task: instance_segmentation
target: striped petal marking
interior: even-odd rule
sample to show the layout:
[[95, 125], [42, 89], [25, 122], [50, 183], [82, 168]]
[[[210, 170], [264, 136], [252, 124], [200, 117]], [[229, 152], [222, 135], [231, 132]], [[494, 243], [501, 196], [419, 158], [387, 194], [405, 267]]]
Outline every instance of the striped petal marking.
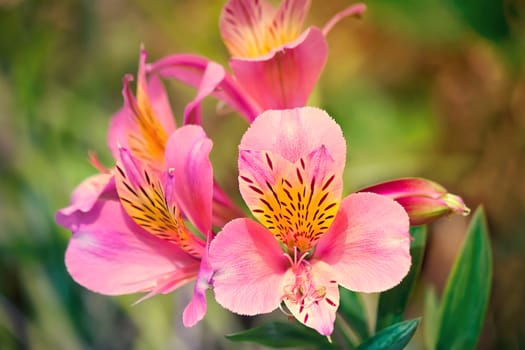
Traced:
[[220, 22], [221, 35], [232, 56], [239, 58], [254, 58], [262, 56], [296, 39], [301, 33], [310, 4], [310, 0], [284, 0], [277, 9], [266, 0], [231, 0], [225, 6], [221, 15]]
[[333, 172], [333, 160], [328, 153], [325, 147], [321, 146], [306, 156], [302, 157], [296, 162], [292, 163], [277, 154], [267, 151], [241, 151], [240, 160], [240, 186], [242, 195], [256, 218], [281, 242], [286, 246], [289, 254], [293, 254], [296, 248], [302, 253], [310, 250], [321, 236], [327, 231], [334, 219], [339, 207], [342, 186], [340, 177]]
[[158, 119], [155, 115], [143, 85], [140, 80], [137, 86], [137, 100], [133, 95], [129, 85], [132, 77], [127, 75], [124, 79], [124, 92], [125, 98], [132, 112], [133, 117], [134, 127], [130, 129], [128, 136], [128, 144], [134, 156], [145, 162], [154, 169], [160, 170], [164, 160], [164, 150], [168, 137], [166, 132]]
[[166, 183], [172, 180], [171, 172], [164, 174], [166, 178], [164, 182], [150, 170], [145, 167], [141, 167], [138, 161], [124, 148], [121, 152], [121, 161], [117, 163], [116, 184], [121, 203], [129, 216], [140, 226], [153, 235], [179, 246], [189, 254], [198, 258], [202, 257], [205, 245], [204, 241], [195, 235], [186, 227], [179, 209], [175, 203], [166, 195]]

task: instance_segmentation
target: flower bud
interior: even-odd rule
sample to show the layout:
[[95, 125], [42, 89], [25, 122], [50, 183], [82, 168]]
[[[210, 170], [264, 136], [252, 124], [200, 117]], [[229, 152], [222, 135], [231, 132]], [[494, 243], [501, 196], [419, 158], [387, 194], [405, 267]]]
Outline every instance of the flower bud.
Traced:
[[361, 189], [357, 192], [371, 192], [390, 197], [403, 206], [409, 216], [411, 225], [420, 225], [432, 222], [445, 215], [456, 213], [466, 216], [470, 213], [470, 210], [465, 204], [461, 197], [447, 192], [446, 188], [435, 182], [422, 178], [402, 178], [381, 183]]

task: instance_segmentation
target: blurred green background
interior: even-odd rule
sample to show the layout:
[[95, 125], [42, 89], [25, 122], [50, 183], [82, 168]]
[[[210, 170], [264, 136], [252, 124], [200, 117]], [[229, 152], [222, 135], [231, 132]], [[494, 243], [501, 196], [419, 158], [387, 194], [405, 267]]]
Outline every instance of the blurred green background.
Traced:
[[[140, 43], [144, 43], [151, 61], [174, 52], [196, 52], [226, 64], [228, 56], [218, 31], [218, 17], [224, 1], [124, 0], [0, 0], [0, 349], [229, 349], [242, 347], [224, 340], [223, 335], [249, 326], [255, 320], [234, 317], [210, 300], [209, 312], [204, 322], [189, 330], [182, 327], [181, 312], [191, 293], [191, 286], [166, 296], [159, 296], [132, 307], [139, 296], [108, 297], [94, 294], [75, 284], [65, 270], [63, 258], [70, 233], [54, 224], [54, 211], [68, 204], [70, 192], [81, 180], [97, 171], [87, 163], [87, 150], [95, 151], [105, 165], [112, 165], [105, 141], [109, 118], [121, 105], [121, 78], [126, 73], [136, 73]], [[525, 4], [504, 0], [371, 0], [362, 20], [345, 19], [328, 36], [330, 50], [328, 63], [310, 103], [325, 108], [343, 127], [349, 145], [346, 192], [380, 181], [405, 176], [424, 176], [443, 184], [452, 192], [461, 195], [472, 209], [483, 203], [487, 211], [495, 260], [492, 296], [479, 349], [525, 349], [525, 136]], [[219, 181], [237, 199], [235, 150], [247, 123], [233, 113], [217, 112], [215, 99], [205, 103], [204, 125], [214, 141], [213, 160]], [[424, 265], [423, 281], [441, 290], [470, 218], [452, 217], [433, 224]], [[340, 0], [314, 0], [307, 23], [320, 25], [351, 2]], [[179, 117], [194, 91], [178, 83], [167, 82], [174, 111]], [[421, 314], [417, 294], [411, 309], [414, 317]], [[279, 312], [264, 317], [285, 319]], [[410, 346], [415, 349], [422, 347], [416, 338]]]

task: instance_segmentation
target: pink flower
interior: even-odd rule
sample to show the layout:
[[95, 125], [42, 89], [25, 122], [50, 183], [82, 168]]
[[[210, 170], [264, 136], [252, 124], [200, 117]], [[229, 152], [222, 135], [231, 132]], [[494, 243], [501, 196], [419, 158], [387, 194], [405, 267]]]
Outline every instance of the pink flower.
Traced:
[[239, 183], [241, 194], [259, 223], [250, 219], [235, 219], [226, 225], [210, 245], [210, 260], [214, 273], [213, 282], [216, 299], [222, 306], [234, 312], [245, 315], [268, 313], [284, 304], [291, 314], [301, 322], [324, 335], [331, 335], [339, 300], [338, 286], [361, 292], [378, 292], [396, 286], [408, 272], [411, 262], [409, 251], [408, 217], [402, 207], [390, 198], [371, 193], [352, 194], [341, 200], [342, 178], [346, 155], [346, 145], [340, 127], [322, 110], [306, 107], [298, 109], [265, 112], [256, 119], [242, 138], [239, 159]]
[[[137, 95], [136, 100], [131, 91], [129, 84], [131, 77], [127, 75], [124, 79], [123, 93], [125, 104], [121, 111], [113, 117], [110, 130], [110, 145], [115, 155], [119, 146], [127, 143], [134, 156], [148, 163], [155, 170], [164, 169], [164, 155], [167, 138], [175, 129], [175, 123], [167, 95], [161, 81], [156, 74], [150, 74], [149, 80], [146, 80], [146, 51], [141, 49], [137, 86]], [[201, 124], [201, 101], [214, 90], [218, 81], [222, 81], [225, 73], [221, 66], [209, 61], [203, 75], [198, 77], [198, 90], [194, 100], [187, 104], [184, 110], [184, 124]], [[222, 226], [232, 218], [244, 216], [242, 211], [226, 194], [217, 183], [214, 183], [213, 220], [215, 225]]]
[[310, 6], [310, 0], [283, 0], [277, 9], [267, 0], [230, 0], [223, 9], [219, 23], [222, 37], [231, 55], [230, 66], [238, 83], [259, 105], [262, 110], [300, 107], [305, 105], [322, 71], [327, 59], [328, 47], [325, 37], [327, 33], [341, 18], [351, 15], [360, 15], [367, 8], [362, 4], [354, 5], [338, 13], [322, 30], [316, 27], [310, 27], [303, 32], [303, 24]]
[[303, 32], [303, 23], [309, 8], [310, 2], [305, 0], [284, 0], [276, 10], [267, 0], [230, 0], [223, 9], [220, 19], [220, 29], [222, 37], [232, 56], [230, 66], [233, 72], [232, 76], [219, 69], [216, 63], [200, 56], [180, 54], [168, 56], [148, 66], [149, 72], [156, 72], [165, 77], [176, 79], [195, 87], [202, 88], [201, 81], [206, 81], [207, 91], [233, 108], [251, 122], [261, 113], [268, 109], [280, 109], [300, 107], [305, 105], [321, 73], [327, 58], [328, 49], [325, 36], [338, 21], [347, 16], [359, 16], [367, 8], [362, 4], [353, 5], [336, 14], [323, 28], [309, 27]]
[[[166, 171], [156, 173], [127, 149], [121, 148], [115, 179], [119, 198], [98, 198], [91, 210], [77, 215], [77, 222], [66, 252], [66, 268], [75, 281], [89, 289], [103, 294], [114, 295], [142, 292], [149, 292], [141, 300], [160, 293], [168, 293], [191, 281], [196, 280], [193, 298], [184, 311], [183, 321], [186, 326], [192, 326], [202, 318], [206, 311], [205, 291], [212, 272], [208, 263], [207, 241], [211, 240], [213, 178], [211, 164], [208, 157], [212, 144], [200, 126], [185, 126], [175, 130], [167, 142], [165, 156]], [[202, 235], [197, 235], [188, 229], [182, 217], [182, 212]]]
[[[200, 126], [189, 125], [176, 129], [168, 99], [161, 81], [156, 75], [145, 75], [146, 52], [142, 49], [140, 58], [136, 98], [130, 88], [131, 75], [124, 78], [124, 107], [113, 117], [109, 134], [109, 146], [119, 165], [87, 179], [75, 189], [69, 206], [58, 211], [56, 221], [73, 232], [66, 255], [66, 264], [71, 275], [76, 281], [89, 289], [105, 294], [115, 295], [144, 291], [149, 292], [147, 297], [160, 293], [167, 293], [192, 280], [196, 280], [193, 299], [183, 314], [184, 325], [191, 326], [204, 316], [206, 306], [204, 293], [211, 273], [207, 260], [207, 244], [213, 235], [211, 224], [222, 225], [233, 217], [243, 216], [242, 212], [214, 182], [208, 155], [212, 144]], [[206, 94], [206, 83], [202, 82], [203, 88], [185, 110], [189, 120], [197, 121], [200, 101]], [[195, 236], [185, 225], [187, 218], [202, 234]]]
[[470, 214], [470, 210], [465, 204], [461, 197], [447, 192], [445, 188], [439, 184], [430, 180], [421, 178], [402, 178], [381, 183], [364, 188], [357, 192], [372, 192], [387, 196], [395, 200], [404, 207], [410, 218], [411, 225], [418, 225], [427, 224], [436, 220], [446, 215], [450, 215], [454, 213], [458, 213], [465, 216]]
[[[112, 117], [108, 137], [108, 145], [115, 159], [119, 159], [121, 147], [127, 149], [150, 170], [160, 174], [165, 168], [164, 155], [168, 138], [176, 129], [175, 121], [167, 95], [162, 82], [157, 75], [153, 74], [146, 76], [146, 51], [141, 48], [138, 73], [136, 98], [131, 90], [130, 84], [133, 79], [132, 75], [126, 75], [123, 80], [123, 88], [124, 106]], [[106, 170], [99, 165], [95, 164], [103, 173], [94, 176], [77, 187], [68, 207], [58, 210], [56, 218], [57, 222], [68, 229], [79, 219], [75, 217], [80, 208], [85, 213], [99, 196], [105, 193], [116, 196], [113, 179], [114, 169]], [[214, 225], [221, 226], [233, 218], [243, 216], [243, 212], [228, 196], [217, 183], [214, 183], [213, 218]], [[200, 83], [201, 87], [198, 91], [196, 98], [185, 107], [185, 121], [196, 123], [200, 120], [200, 102], [210, 91], [206, 85], [210, 85], [209, 75], [205, 75]], [[210, 64], [210, 69], [212, 73], [222, 69], [217, 65]]]

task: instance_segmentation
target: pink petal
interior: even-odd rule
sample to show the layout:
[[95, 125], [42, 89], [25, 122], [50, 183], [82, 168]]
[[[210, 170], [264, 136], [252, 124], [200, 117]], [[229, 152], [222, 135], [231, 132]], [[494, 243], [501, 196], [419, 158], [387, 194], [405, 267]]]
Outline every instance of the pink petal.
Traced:
[[118, 159], [118, 148], [123, 147], [132, 151], [136, 157], [142, 161], [147, 162], [150, 167], [159, 171], [163, 168], [162, 160], [167, 137], [175, 128], [175, 122], [166, 92], [158, 76], [154, 75], [146, 76], [146, 51], [142, 49], [140, 55], [136, 98], [132, 93], [130, 84], [134, 77], [128, 74], [124, 77], [122, 93], [124, 100], [124, 106], [111, 120], [109, 135], [109, 145], [115, 158]]
[[[157, 238], [143, 230], [132, 221], [125, 213], [119, 202], [114, 200], [98, 201], [93, 210], [86, 214], [70, 241], [66, 253], [65, 260], [68, 271], [76, 282], [93, 291], [104, 294], [115, 295], [160, 289], [164, 292], [168, 292], [181, 285], [195, 278], [199, 267], [199, 260], [191, 257], [181, 250], [178, 246]], [[162, 289], [165, 284], [172, 287]]]
[[254, 58], [262, 56], [271, 51], [278, 49], [283, 45], [292, 41], [301, 34], [303, 23], [309, 8], [310, 0], [283, 0], [277, 10], [267, 0], [231, 0], [224, 6], [219, 23], [221, 35], [232, 56], [238, 58]]
[[[144, 174], [148, 171], [145, 168], [143, 163], [138, 160], [128, 149], [124, 148], [120, 148], [119, 159], [116, 167], [121, 176], [122, 174], [119, 170], [119, 168], [125, 172], [126, 176], [122, 178], [126, 178], [129, 180], [129, 184], [136, 190], [146, 184], [146, 180], [143, 174]], [[117, 190], [124, 186], [120, 182], [120, 176], [117, 176]], [[121, 197], [122, 197], [122, 193], [119, 193]]]
[[[193, 295], [191, 301], [186, 307], [183, 313], [183, 324], [187, 327], [192, 327], [204, 317], [207, 309], [205, 292], [210, 287], [210, 283], [213, 273], [213, 271], [209, 263], [208, 253], [205, 253], [202, 258], [199, 272], [195, 283]], [[208, 237], [207, 243], [211, 242], [211, 237]]]
[[[136, 99], [131, 90], [130, 84], [133, 78], [130, 74], [123, 77], [123, 85], [122, 94], [124, 98], [124, 106], [118, 113], [113, 116], [111, 121], [108, 139], [109, 145], [115, 159], [118, 159], [120, 148], [126, 148], [133, 151], [134, 155], [142, 161], [148, 163], [149, 167], [158, 170], [162, 169], [163, 165], [161, 161], [167, 136], [166, 131], [163, 126], [160, 119], [155, 115], [154, 109], [144, 91], [140, 92], [140, 98]], [[165, 117], [163, 123], [168, 123]]]
[[146, 61], [147, 57], [147, 53], [145, 49], [141, 47], [139, 62], [139, 66], [137, 76], [137, 102], [140, 107], [144, 109], [149, 105], [153, 111], [153, 117], [159, 121], [166, 134], [171, 134], [175, 129], [175, 122], [168, 97], [163, 84], [157, 74], [147, 74]]
[[336, 218], [329, 230], [319, 241], [315, 253], [315, 259], [321, 260], [330, 265], [337, 274], [334, 278], [339, 284], [348, 289], [361, 292], [378, 292], [386, 290], [395, 286], [403, 279], [408, 272], [411, 264], [411, 258], [409, 252], [410, 241], [408, 216], [402, 207], [397, 203], [389, 198], [371, 193], [359, 193], [350, 195], [343, 200]]
[[319, 300], [310, 303], [310, 305], [295, 303], [288, 299], [284, 299], [286, 305], [289, 310], [295, 317], [299, 321], [307, 326], [316, 330], [322, 335], [329, 336], [333, 331], [336, 312], [339, 305], [339, 295], [338, 284], [330, 277], [334, 275], [333, 270], [323, 262], [317, 261], [311, 265], [311, 269], [309, 273], [311, 277], [312, 288], [318, 288], [318, 290], [313, 292], [319, 294]]
[[290, 172], [293, 164], [280, 156], [270, 152], [250, 151], [240, 150], [238, 163], [239, 171], [239, 188], [242, 196], [248, 207], [260, 222], [266, 225], [268, 224], [272, 226], [273, 231], [276, 227], [271, 219], [267, 223], [265, 215], [269, 215], [272, 219], [274, 214], [278, 214], [281, 208], [276, 191], [281, 184], [282, 180]]
[[335, 162], [334, 167], [336, 173], [343, 173], [346, 159], [346, 143], [339, 125], [323, 110], [311, 107], [304, 107], [288, 110], [272, 110], [262, 113], [252, 124], [243, 136], [239, 147], [241, 150], [270, 151], [280, 155], [293, 163], [297, 162], [300, 158], [306, 156], [316, 149], [324, 145]]
[[232, 56], [237, 57], [250, 57], [257, 56], [259, 52], [264, 50], [265, 39], [268, 28], [272, 22], [275, 10], [271, 4], [265, 0], [230, 0], [224, 6], [220, 16], [219, 25], [221, 35]]
[[149, 79], [147, 89], [148, 96], [155, 115], [168, 135], [170, 135], [176, 128], [175, 119], [172, 112], [170, 102], [163, 84], [159, 77], [156, 75], [152, 75]]
[[57, 211], [56, 216], [56, 220], [58, 224], [73, 231], [77, 230], [77, 224], [80, 216], [90, 211], [101, 196], [116, 198], [117, 194], [116, 193], [115, 183], [113, 174], [105, 173], [101, 173], [92, 176], [86, 179], [77, 186], [73, 192], [71, 198], [70, 205]]
[[235, 219], [226, 225], [211, 243], [209, 256], [211, 265], [215, 272], [213, 282], [216, 300], [224, 307], [236, 313], [244, 315], [252, 315], [271, 312], [279, 306], [283, 292], [282, 286], [289, 263], [278, 243], [268, 231], [261, 225], [249, 219]]
[[141, 48], [140, 52], [139, 67], [137, 75], [137, 99], [140, 106], [150, 105], [153, 110], [154, 117], [159, 121], [167, 135], [170, 135], [175, 129], [175, 119], [172, 112], [168, 96], [160, 78], [155, 74], [147, 75], [146, 63], [147, 53], [145, 49]]
[[[150, 73], [157, 73], [163, 77], [175, 79], [198, 89], [201, 84], [203, 75], [210, 62], [207, 58], [195, 55], [183, 54], [177, 54], [168, 56], [154, 63], [150, 64], [148, 69]], [[259, 114], [262, 110], [251, 97], [247, 95], [235, 80], [229, 75], [225, 75], [224, 79], [213, 92], [212, 95], [224, 102], [240, 113], [250, 122]]]
[[305, 106], [314, 87], [318, 80], [327, 59], [327, 44], [324, 36], [318, 28], [311, 28], [291, 43], [283, 45], [280, 49], [256, 59], [231, 58], [230, 66], [238, 83], [258, 104], [263, 110], [270, 109], [281, 109]]
[[212, 147], [212, 142], [206, 135], [204, 131], [200, 126], [194, 125], [186, 125], [176, 130], [170, 137], [166, 146], [165, 162], [170, 174], [174, 178], [172, 191], [177, 204], [182, 211], [189, 219], [201, 232], [205, 234], [211, 229], [213, 185], [213, 172], [211, 163], [208, 157]]
[[401, 178], [399, 179], [392, 180], [372, 185], [358, 191], [359, 192], [371, 192], [387, 196], [393, 199], [408, 197], [418, 197], [439, 198], [447, 192], [445, 188], [436, 182], [422, 178]]
[[159, 174], [148, 169], [126, 149], [121, 149], [121, 161], [117, 166], [116, 185], [120, 201], [126, 212], [135, 222], [149, 233], [178, 245], [189, 254], [199, 258], [202, 256], [205, 244], [203, 240], [187, 229], [182, 219], [180, 208], [173, 195], [173, 177], [164, 173]]
[[292, 41], [298, 37], [302, 32], [304, 21], [308, 13], [310, 6], [310, 0], [283, 0], [274, 16], [274, 20], [272, 23], [274, 29], [273, 33], [282, 38], [276, 38], [278, 43], [278, 39], [286, 41], [283, 44], [289, 41]]
[[214, 62], [210, 61], [207, 66], [202, 77], [202, 80], [198, 88], [197, 94], [193, 101], [186, 106], [184, 113], [184, 124], [201, 124], [201, 101], [215, 90], [224, 79], [225, 75], [225, 72], [222, 66]]
[[[197, 288], [197, 283], [193, 293], [192, 299], [191, 299], [189, 304], [185, 308], [183, 312], [183, 323], [185, 327], [191, 327], [198, 323], [205, 316], [207, 309], [206, 297], [205, 292], [208, 287], [201, 287]], [[197, 282], [198, 284], [199, 277], [197, 277]]]

